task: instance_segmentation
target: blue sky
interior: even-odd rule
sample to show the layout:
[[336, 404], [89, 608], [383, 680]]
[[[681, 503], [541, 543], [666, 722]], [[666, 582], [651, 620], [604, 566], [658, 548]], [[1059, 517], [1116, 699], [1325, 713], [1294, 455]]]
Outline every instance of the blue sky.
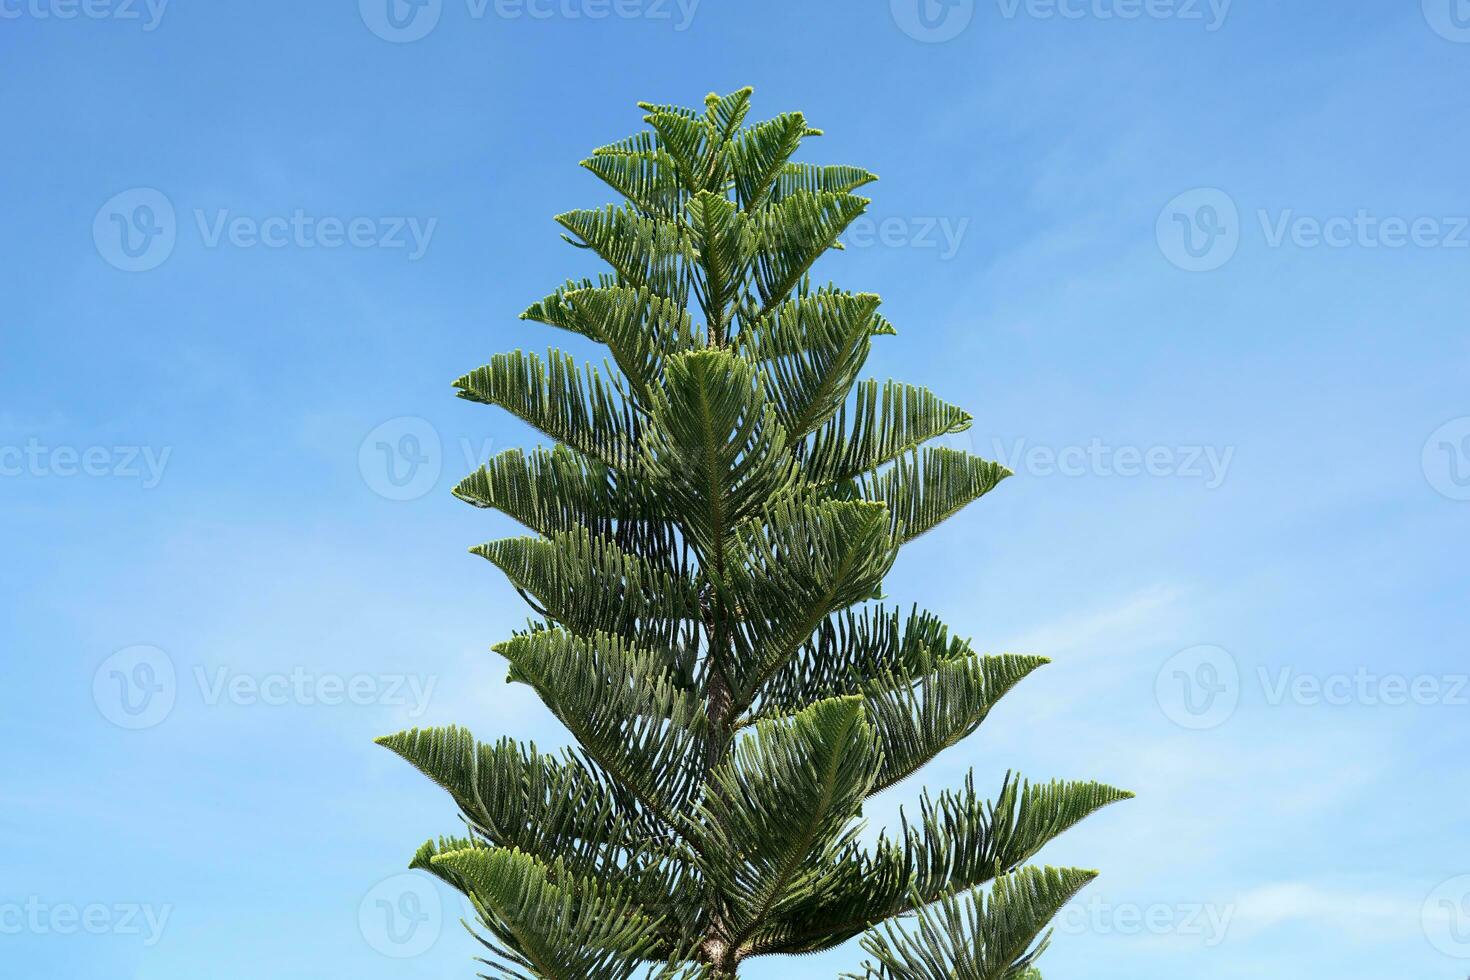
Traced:
[[[405, 726], [452, 723], [559, 744], [560, 731], [486, 650], [525, 617], [511, 590], [465, 548], [511, 528], [447, 495], [476, 458], [534, 437], [502, 414], [452, 399], [449, 381], [501, 350], [566, 342], [514, 314], [590, 263], [559, 240], [550, 215], [609, 199], [577, 160], [639, 127], [636, 100], [695, 103], [707, 92], [755, 84], [757, 115], [799, 108], [828, 133], [804, 157], [876, 170], [871, 219], [819, 271], [845, 287], [880, 292], [901, 336], [879, 346], [871, 371], [927, 384], [977, 416], [963, 444], [1019, 471], [1002, 489], [905, 553], [888, 585], [896, 600], [923, 602], [986, 650], [1045, 653], [1055, 661], [1010, 696], [975, 737], [875, 803], [872, 819], [964, 774], [1100, 778], [1139, 792], [1052, 845], [1043, 859], [1104, 871], [1066, 916], [1046, 961], [1048, 978], [1164, 980], [1283, 976], [1459, 978], [1470, 972], [1470, 851], [1465, 533], [1470, 529], [1470, 237], [1465, 177], [1470, 10], [1462, 0], [1380, 3], [1153, 0], [872, 0], [863, 4], [649, 0], [448, 0], [389, 16], [384, 2], [1, 0], [0, 509], [7, 559], [0, 568], [6, 762], [0, 772], [0, 958], [26, 980], [472, 976], [459, 902], [401, 869], [420, 841], [456, 826], [449, 800], [370, 739]], [[861, 958], [854, 950], [750, 968], [752, 977], [832, 977]]]

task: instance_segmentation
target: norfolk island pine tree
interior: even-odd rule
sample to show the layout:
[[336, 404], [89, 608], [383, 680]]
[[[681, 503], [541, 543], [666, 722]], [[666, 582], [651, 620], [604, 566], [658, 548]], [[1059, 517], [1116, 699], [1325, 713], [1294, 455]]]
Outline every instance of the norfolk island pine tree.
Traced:
[[909, 980], [1029, 978], [1053, 916], [1096, 873], [1025, 865], [1048, 840], [1128, 793], [1092, 782], [1031, 783], [1007, 775], [993, 800], [978, 795], [973, 781], [920, 798], [916, 813], [868, 843], [862, 834], [862, 804], [974, 732], [1000, 697], [1047, 660], [1029, 655], [982, 655], [927, 612], [886, 606], [881, 583], [900, 549], [1009, 477], [1005, 467], [929, 442], [970, 427], [971, 416], [919, 386], [859, 379], [872, 343], [895, 334], [875, 295], [812, 284], [811, 269], [869, 203], [852, 192], [875, 178], [860, 168], [794, 162], [801, 141], [817, 134], [797, 112], [746, 126], [750, 88], [691, 109], [642, 103], [648, 130], [598, 150], [582, 164], [627, 199], [623, 205], [558, 215], [565, 237], [612, 267], [596, 280], [570, 281], [521, 315], [606, 346], [602, 370], [561, 354], [504, 353], [455, 382], [459, 397], [504, 408], [554, 441], [552, 447], [501, 452], [454, 489], [460, 499], [505, 513], [533, 533], [472, 548], [500, 569], [534, 612], [528, 627], [493, 649], [509, 662], [509, 682], [528, 684], [569, 731], [577, 748], [550, 754], [508, 738], [483, 744], [461, 727], [418, 729], [379, 739], [450, 793], [460, 810], [463, 834], [425, 843], [411, 862], [469, 896], [491, 976], [564, 980], [732, 977], [749, 958], [826, 951], [859, 935], [871, 958], [861, 976]]

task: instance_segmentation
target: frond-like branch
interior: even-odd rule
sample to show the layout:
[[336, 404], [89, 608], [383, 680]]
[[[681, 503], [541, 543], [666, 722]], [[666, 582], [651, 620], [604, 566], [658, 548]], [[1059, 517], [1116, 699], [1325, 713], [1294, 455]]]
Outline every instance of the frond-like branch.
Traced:
[[493, 846], [517, 848], [551, 862], [559, 858], [589, 875], [607, 873], [626, 865], [646, 828], [630, 797], [622, 794], [602, 776], [575, 758], [557, 759], [505, 738], [492, 745], [478, 743], [466, 729], [452, 727], [408, 730], [376, 740], [412, 764], [450, 794], [475, 832]]
[[689, 283], [688, 270], [696, 258], [693, 245], [683, 225], [674, 221], [642, 214], [633, 206], [618, 208], [611, 205], [601, 210], [575, 210], [558, 215], [556, 220], [573, 236], [571, 240], [593, 250], [615, 270], [623, 283], [637, 287], [645, 287], [683, 307], [687, 303]]
[[871, 854], [854, 847], [834, 871], [824, 902], [795, 911], [750, 940], [751, 955], [813, 952], [832, 948], [880, 923], [957, 892], [983, 885], [1020, 867], [1050, 841], [1104, 806], [1130, 798], [1133, 794], [1094, 782], [1057, 782], [1034, 784], [1007, 776], [996, 801], [988, 802], [976, 793], [971, 777], [960, 791], [946, 791], [935, 797], [923, 793], [918, 822], [911, 824], [905, 815], [897, 841], [884, 833]]
[[829, 419], [846, 402], [871, 348], [871, 337], [884, 331], [885, 323], [877, 312], [880, 298], [872, 294], [853, 294], [830, 289], [788, 301], [741, 333], [741, 352], [759, 368], [784, 426], [793, 440], [802, 439]]
[[657, 923], [617, 888], [593, 879], [570, 879], [560, 867], [514, 849], [472, 848], [439, 854], [432, 859], [434, 865], [463, 884], [495, 941], [487, 944], [496, 958], [484, 962], [506, 980], [629, 980], [657, 945]]
[[827, 866], [840, 848], [850, 840], [853, 819], [869, 789], [882, 753], [866, 722], [860, 698], [820, 701], [789, 719], [761, 723], [736, 743], [730, 755], [711, 775], [712, 790], [701, 809], [701, 833], [707, 842], [703, 870], [728, 904], [724, 924], [727, 942], [738, 945], [761, 921], [809, 898], [812, 872]]
[[858, 478], [858, 495], [864, 499], [881, 501], [887, 505], [897, 528], [901, 528], [904, 542], [909, 541], [929, 531], [993, 489], [1003, 480], [1014, 474], [1005, 466], [953, 449], [938, 447], [911, 452], [877, 474], [868, 474]]
[[645, 132], [618, 143], [598, 149], [581, 165], [604, 180], [609, 186], [629, 200], [645, 215], [667, 219], [674, 219], [683, 207], [685, 191], [676, 162], [670, 154], [656, 146], [652, 135]]
[[760, 248], [753, 267], [761, 304], [755, 318], [759, 319], [782, 302], [800, 283], [821, 256], [838, 245], [838, 238], [851, 222], [866, 210], [869, 200], [847, 193], [797, 191], [765, 208], [751, 214]]
[[1048, 662], [1045, 658], [1020, 656], [970, 656], [941, 662], [919, 676], [901, 675], [874, 682], [864, 688], [868, 713], [883, 748], [883, 764], [874, 783], [875, 793], [907, 778], [939, 754], [974, 732], [999, 700], [1032, 671]]
[[701, 772], [696, 763], [707, 730], [703, 705], [669, 671], [666, 660], [655, 652], [634, 650], [619, 637], [603, 633], [583, 638], [560, 630], [543, 630], [514, 638], [494, 648], [511, 663], [510, 680], [531, 684], [547, 706], [575, 737], [590, 760], [635, 795], [638, 801], [675, 830], [683, 830], [678, 807], [688, 802]]
[[881, 505], [838, 501], [811, 502], [791, 495], [768, 506], [759, 519], [742, 527], [738, 537], [742, 558], [715, 582], [730, 609], [739, 610], [741, 621], [734, 637], [737, 667], [736, 710], [743, 711], [755, 697], [762, 685], [788, 662], [830, 614], [874, 596], [898, 549], [890, 534], [888, 514]]
[[1074, 869], [1027, 868], [997, 880], [988, 897], [974, 892], [961, 896], [948, 896], [937, 905], [920, 911], [913, 929], [905, 931], [890, 925], [863, 938], [863, 947], [878, 963], [865, 965], [865, 973], [843, 975], [854, 980], [1023, 980], [1048, 943], [1050, 933], [1042, 934], [1051, 920], [1071, 898], [1096, 877], [1097, 872]]
[[685, 533], [716, 573], [721, 566], [725, 549], [735, 527], [758, 512], [767, 499], [791, 485], [795, 475], [786, 436], [751, 367], [728, 351], [713, 349], [673, 357], [668, 361], [663, 390], [656, 394], [651, 412], [652, 423], [643, 446], [643, 473], [667, 506], [680, 515]]
[[873, 686], [887, 683], [894, 677], [916, 678], [944, 663], [971, 655], [973, 651], [963, 639], [953, 636], [939, 618], [915, 608], [905, 617], [899, 609], [869, 604], [857, 610], [847, 610], [825, 620], [796, 656], [774, 673], [761, 690], [756, 717], [790, 714], [811, 703], [827, 698], [861, 694]]
[[570, 356], [551, 349], [544, 362], [539, 356], [518, 351], [495, 355], [489, 363], [454, 382], [461, 398], [501, 407], [550, 437], [615, 468], [625, 466], [635, 438], [636, 424], [630, 408], [601, 377], [595, 369], [580, 370]]
[[866, 381], [856, 385], [856, 403], [849, 409], [847, 405], [809, 440], [804, 467], [810, 481], [820, 484], [832, 484], [852, 479], [892, 462], [923, 443], [947, 434], [962, 432], [969, 428], [972, 418], [968, 413], [941, 400], [927, 389], [897, 382]]
[[695, 583], [584, 531], [556, 532], [547, 539], [525, 537], [496, 540], [470, 549], [499, 567], [516, 587], [534, 597], [551, 620], [578, 634], [611, 633], [652, 649], [668, 650], [676, 647], [678, 629], [684, 621], [698, 616], [698, 597]]

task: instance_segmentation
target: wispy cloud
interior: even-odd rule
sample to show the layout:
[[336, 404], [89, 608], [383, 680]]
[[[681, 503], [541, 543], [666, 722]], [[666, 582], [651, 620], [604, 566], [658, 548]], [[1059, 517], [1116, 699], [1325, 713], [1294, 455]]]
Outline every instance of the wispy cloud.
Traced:
[[1363, 942], [1416, 938], [1422, 936], [1422, 895], [1403, 894], [1383, 889], [1326, 885], [1308, 881], [1281, 881], [1260, 886], [1241, 894], [1235, 901], [1237, 908], [1234, 927], [1242, 938], [1290, 925], [1306, 925], [1332, 935], [1336, 941]]
[[1168, 624], [1178, 622], [1179, 604], [1186, 592], [1178, 586], [1159, 584], [1085, 612], [1026, 630], [1006, 643], [1006, 648], [1019, 651], [1034, 651], [1049, 656], [1063, 654], [1070, 655], [1095, 656], [1107, 652], [1121, 639], [1137, 642], [1156, 638]]

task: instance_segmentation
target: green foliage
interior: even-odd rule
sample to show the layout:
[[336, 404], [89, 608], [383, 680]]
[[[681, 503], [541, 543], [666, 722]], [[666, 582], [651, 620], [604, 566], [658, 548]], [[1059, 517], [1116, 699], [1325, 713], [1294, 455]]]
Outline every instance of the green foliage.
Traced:
[[648, 131], [598, 149], [583, 165], [626, 199], [623, 204], [557, 216], [569, 242], [601, 256], [612, 272], [564, 284], [521, 314], [607, 348], [600, 370], [559, 351], [503, 353], [455, 382], [461, 398], [498, 406], [545, 434], [551, 448], [501, 452], [454, 488], [461, 500], [506, 514], [531, 532], [472, 549], [502, 571], [535, 611], [530, 628], [494, 648], [509, 664], [508, 681], [529, 686], [570, 732], [576, 748], [550, 755], [508, 739], [482, 744], [461, 728], [413, 730], [379, 740], [447, 790], [460, 810], [466, 836], [425, 843], [412, 862], [470, 897], [493, 976], [558, 980], [730, 978], [750, 957], [823, 951], [861, 935], [872, 960], [863, 976], [893, 980], [1024, 980], [1044, 944], [1046, 923], [1092, 873], [1023, 867], [1050, 839], [1127, 793], [1094, 783], [1005, 780], [993, 801], [965, 785], [922, 798], [898, 829], [864, 843], [862, 805], [974, 732], [998, 701], [1046, 659], [979, 653], [927, 612], [882, 606], [882, 582], [903, 545], [940, 524], [1011, 475], [1003, 466], [927, 442], [969, 428], [971, 416], [921, 387], [861, 378], [873, 342], [895, 335], [875, 296], [812, 283], [812, 268], [869, 203], [852, 192], [875, 178], [860, 168], [794, 162], [802, 140], [819, 134], [796, 112], [746, 126], [751, 90], [708, 98], [703, 111], [643, 104]]
[[1092, 871], [1027, 868], [999, 877], [989, 895], [945, 896], [935, 905], [922, 908], [916, 916], [917, 928], [907, 933], [889, 924], [864, 938], [863, 946], [878, 962], [861, 975], [848, 975], [857, 980], [1022, 980], [1036, 976], [1031, 966], [1049, 941], [1041, 935], [1047, 924], [1069, 899], [1097, 875]]

